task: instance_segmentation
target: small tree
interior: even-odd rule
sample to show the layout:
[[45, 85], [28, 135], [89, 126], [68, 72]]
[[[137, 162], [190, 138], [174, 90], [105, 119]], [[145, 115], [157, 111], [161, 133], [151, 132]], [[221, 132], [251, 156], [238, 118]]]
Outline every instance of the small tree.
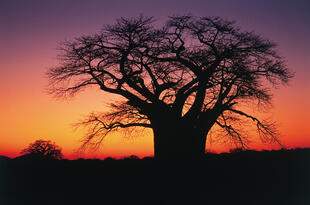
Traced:
[[26, 155], [32, 155], [42, 157], [47, 157], [55, 159], [62, 159], [63, 157], [63, 155], [61, 151], [61, 148], [53, 142], [53, 143], [49, 140], [37, 140], [33, 143], [30, 143], [28, 147], [22, 150], [20, 153]]

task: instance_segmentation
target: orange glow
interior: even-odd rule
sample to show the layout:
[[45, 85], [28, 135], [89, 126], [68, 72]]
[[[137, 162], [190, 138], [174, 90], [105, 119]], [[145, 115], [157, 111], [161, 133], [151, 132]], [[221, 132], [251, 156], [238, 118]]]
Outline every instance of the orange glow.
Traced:
[[[95, 111], [105, 111], [107, 103], [111, 102], [116, 96], [108, 95], [95, 88], [88, 89], [71, 100], [63, 101], [58, 101], [47, 95], [44, 91], [44, 87], [47, 83], [44, 77], [44, 72], [40, 73], [31, 72], [26, 74], [25, 71], [33, 69], [33, 67], [37, 67], [35, 61], [24, 64], [24, 62], [14, 62], [6, 73], [7, 77], [1, 81], [0, 89], [1, 91], [1, 99], [0, 103], [1, 115], [0, 121], [1, 127], [0, 150], [0, 155], [17, 156], [21, 150], [29, 144], [37, 139], [50, 139], [63, 148], [63, 152], [67, 158], [77, 158], [83, 155], [76, 155], [75, 152], [80, 145], [80, 141], [83, 135], [83, 130], [79, 130], [75, 132], [71, 125], [89, 113]], [[302, 84], [304, 76], [297, 73], [290, 86], [275, 91], [274, 106], [271, 111], [275, 120], [279, 122], [279, 129], [282, 134], [282, 140], [284, 144], [289, 147], [310, 147], [310, 134], [308, 124], [308, 120], [310, 96], [306, 94]], [[153, 139], [149, 132], [146, 137], [140, 137], [128, 139], [116, 134], [107, 137], [101, 149], [96, 153], [88, 153], [82, 157], [96, 157], [103, 158], [108, 156], [117, 157], [121, 157], [134, 154], [140, 157], [153, 155]], [[217, 152], [221, 152], [229, 150], [229, 146], [213, 143], [211, 146], [208, 142], [206, 150], [212, 150]], [[251, 143], [252, 149], [267, 149], [278, 148], [277, 146], [265, 145], [258, 143]], [[39, 65], [47, 67], [50, 66], [50, 62], [43, 59]], [[23, 68], [20, 74], [16, 68]]]
[[[74, 153], [80, 145], [83, 134], [83, 130], [74, 131], [73, 124], [91, 112], [95, 111], [106, 112], [107, 104], [117, 97], [99, 91], [98, 88], [91, 88], [71, 99], [66, 101], [58, 101], [47, 95], [44, 91], [47, 81], [44, 74], [48, 68], [57, 65], [57, 42], [76, 37], [97, 32], [103, 24], [115, 22], [111, 20], [123, 16], [135, 16], [140, 13], [150, 16], [161, 17], [160, 21], [165, 20], [167, 16], [174, 14], [191, 13], [198, 16], [213, 15], [237, 21], [238, 25], [245, 30], [253, 30], [272, 40], [276, 40], [281, 55], [285, 56], [288, 66], [297, 74], [289, 86], [282, 87], [274, 92], [274, 105], [270, 112], [274, 120], [278, 122], [283, 144], [289, 148], [300, 147], [310, 147], [310, 128], [309, 124], [310, 106], [310, 78], [309, 39], [310, 33], [308, 24], [309, 12], [302, 10], [297, 13], [290, 13], [295, 11], [276, 12], [265, 2], [259, 6], [257, 1], [254, 5], [244, 2], [239, 5], [235, 2], [226, 1], [221, 7], [210, 1], [191, 3], [184, 1], [177, 5], [167, 2], [134, 5], [130, 8], [122, 8], [114, 7], [105, 1], [100, 5], [93, 4], [77, 5], [72, 10], [71, 5], [48, 2], [50, 6], [39, 5], [33, 1], [16, 6], [11, 0], [0, 4], [0, 155], [6, 155], [12, 157], [18, 156], [20, 151], [31, 143], [38, 139], [51, 140], [61, 147], [66, 158], [95, 157], [103, 158], [108, 156], [117, 157], [136, 155], [140, 157], [153, 155], [153, 141], [152, 134], [148, 133], [144, 136], [125, 138], [118, 134], [109, 135], [98, 152], [79, 155]], [[230, 150], [227, 145], [213, 143], [212, 146], [207, 142], [207, 150], [221, 152]], [[275, 145], [263, 145], [258, 142], [252, 142], [251, 149], [266, 149], [279, 148]], [[308, 9], [303, 6], [293, 2], [293, 8]], [[85, 8], [89, 8], [92, 12], [85, 12]], [[271, 17], [267, 20], [261, 17], [268, 16]], [[101, 8], [106, 8], [103, 13]], [[257, 10], [252, 8], [262, 8]]]
[[[78, 155], [74, 153], [80, 145], [80, 141], [83, 135], [83, 130], [74, 131], [72, 124], [82, 118], [90, 112], [95, 111], [103, 111], [106, 109], [105, 105], [109, 100], [105, 94], [95, 89], [89, 89], [79, 95], [72, 100], [64, 101], [57, 101], [48, 96], [42, 91], [42, 87], [36, 87], [32, 89], [25, 87], [18, 92], [14, 92], [0, 93], [7, 96], [0, 102], [1, 114], [0, 122], [2, 126], [1, 132], [0, 145], [1, 155], [5, 155], [13, 157], [18, 155], [19, 151], [37, 139], [50, 139], [63, 148], [63, 152], [67, 158], [91, 157], [102, 158], [110, 156], [118, 158], [134, 154], [140, 157], [153, 155], [153, 140], [151, 131], [144, 136], [140, 136], [129, 138], [122, 137], [121, 134], [110, 134], [105, 140], [100, 150], [96, 152], [83, 155]], [[282, 138], [283, 143], [289, 147], [310, 147], [309, 132], [307, 125], [307, 112], [302, 112], [306, 105], [304, 98], [300, 103], [297, 92], [295, 98], [288, 98], [287, 93], [276, 92], [274, 107], [272, 111], [274, 114], [274, 119], [278, 121], [280, 125], [279, 129], [283, 135]], [[227, 145], [213, 143], [213, 144], [207, 143], [207, 150], [219, 152], [228, 151], [230, 147]], [[264, 145], [260, 143], [251, 143], [252, 149], [266, 149], [279, 148], [278, 146]], [[286, 89], [291, 90], [294, 88], [287, 88]], [[298, 104], [298, 106], [293, 105]]]

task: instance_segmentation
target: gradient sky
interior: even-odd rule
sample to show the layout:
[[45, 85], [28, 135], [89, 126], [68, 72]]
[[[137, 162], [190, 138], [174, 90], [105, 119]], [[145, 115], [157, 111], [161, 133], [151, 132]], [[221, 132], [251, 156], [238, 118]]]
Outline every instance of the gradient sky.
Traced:
[[[190, 13], [197, 16], [218, 16], [230, 20], [236, 20], [237, 24], [244, 30], [253, 30], [265, 37], [278, 43], [278, 52], [285, 57], [288, 65], [295, 74], [295, 78], [290, 82], [290, 86], [281, 87], [274, 92], [273, 108], [270, 112], [273, 117], [279, 124], [283, 143], [289, 147], [310, 147], [310, 131], [308, 118], [310, 111], [310, 1], [306, 0], [289, 1], [285, 0], [251, 0], [219, 0], [215, 1], [203, 0], [158, 0], [154, 1], [146, 0], [115, 0], [111, 1], [105, 0], [0, 0], [0, 129], [0, 155], [17, 156], [20, 151], [36, 139], [49, 139], [61, 146], [66, 157], [78, 157], [73, 153], [79, 146], [84, 130], [74, 131], [71, 124], [76, 122], [92, 111], [101, 111], [106, 109], [105, 105], [112, 97], [95, 89], [90, 89], [71, 100], [65, 101], [58, 101], [47, 95], [44, 90], [47, 83], [45, 72], [49, 67], [57, 65], [57, 46], [59, 42], [83, 35], [98, 32], [104, 24], [114, 23], [115, 18], [137, 16], [141, 14], [158, 17], [159, 21], [165, 21], [167, 16], [175, 14], [186, 14]], [[142, 156], [153, 154], [152, 134], [147, 132], [146, 136], [140, 136], [132, 138], [124, 138], [120, 135], [109, 136], [99, 152], [86, 155], [92, 157], [137, 155]], [[216, 151], [225, 151], [227, 146], [213, 143], [211, 147], [209, 143], [207, 148]], [[259, 150], [263, 146], [253, 143], [251, 148]], [[275, 148], [267, 145], [262, 148]]]

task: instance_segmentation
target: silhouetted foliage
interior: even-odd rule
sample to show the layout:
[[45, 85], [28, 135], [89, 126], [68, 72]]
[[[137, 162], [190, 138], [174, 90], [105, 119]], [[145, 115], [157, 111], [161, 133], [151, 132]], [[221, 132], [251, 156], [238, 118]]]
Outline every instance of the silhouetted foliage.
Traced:
[[218, 136], [219, 140], [231, 142], [234, 147], [241, 148], [247, 148], [250, 140], [247, 132], [250, 128], [244, 128], [247, 123], [253, 122], [261, 141], [271, 143], [275, 142], [280, 144], [274, 122], [266, 119], [260, 119], [244, 110], [245, 105], [253, 104], [257, 107], [267, 107], [271, 101], [271, 95], [269, 87], [288, 82], [293, 75], [286, 66], [282, 57], [278, 55], [275, 49], [275, 44], [252, 32], [241, 31], [232, 21], [227, 21], [217, 17], [197, 17], [186, 15], [184, 16], [171, 16], [163, 27], [156, 26], [154, 18], [150, 17], [124, 18], [118, 19], [115, 24], [105, 26], [99, 34], [87, 35], [65, 42], [61, 46], [60, 65], [49, 70], [47, 74], [50, 80], [49, 86], [51, 94], [60, 97], [72, 96], [87, 87], [94, 85], [98, 86], [102, 91], [120, 96], [122, 101], [112, 103], [110, 112], [104, 113], [93, 113], [84, 121], [77, 125], [89, 127], [88, 133], [85, 137], [84, 145], [97, 147], [108, 133], [125, 128], [152, 128], [154, 135], [155, 158], [163, 158], [175, 156], [201, 156], [205, 151], [206, 139], [212, 127], [223, 130]]
[[4, 156], [0, 156], [0, 161], [3, 161], [11, 159], [9, 158], [11, 157]]
[[49, 140], [37, 140], [33, 143], [30, 143], [30, 144], [27, 148], [23, 149], [20, 153], [24, 155], [28, 155], [28, 156], [44, 158], [58, 159], [62, 159], [63, 157], [63, 155], [59, 146]]
[[139, 160], [139, 157], [135, 155], [131, 155], [128, 157], [123, 158], [123, 160]]
[[210, 204], [247, 204], [309, 204], [309, 194], [310, 148], [306, 149], [281, 150], [273, 151], [258, 151], [248, 150], [236, 153], [206, 154], [201, 161], [195, 163], [182, 161], [175, 163], [175, 161], [163, 162], [150, 158], [121, 160], [94, 160], [90, 159], [66, 160], [29, 160], [7, 159], [4, 166], [0, 171], [0, 179], [4, 179], [0, 184], [3, 188], [4, 193], [1, 198], [5, 200], [5, 204], [42, 204], [42, 200], [46, 204], [176, 204]]
[[232, 153], [237, 153], [245, 151], [245, 149], [241, 147], [242, 148], [237, 147], [237, 148], [230, 149], [229, 152]]

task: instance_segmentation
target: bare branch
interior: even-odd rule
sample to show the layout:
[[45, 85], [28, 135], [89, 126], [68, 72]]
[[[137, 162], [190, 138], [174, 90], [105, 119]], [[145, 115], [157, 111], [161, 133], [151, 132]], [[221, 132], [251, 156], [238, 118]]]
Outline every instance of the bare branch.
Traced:
[[245, 113], [241, 111], [230, 108], [229, 110], [237, 114], [245, 117], [250, 119], [256, 123], [257, 130], [259, 134], [259, 136], [262, 141], [263, 142], [268, 143], [272, 143], [276, 142], [278, 144], [283, 147], [277, 136], [278, 136], [278, 133], [276, 128], [275, 123], [265, 120], [261, 121], [255, 117], [252, 116]]
[[83, 139], [83, 143], [80, 150], [86, 149], [89, 144], [92, 149], [97, 149], [100, 145], [103, 139], [109, 134], [119, 130], [120, 129], [126, 129], [139, 127], [142, 128], [151, 128], [150, 124], [147, 117], [139, 112], [136, 108], [129, 105], [123, 102], [120, 102], [116, 104], [111, 104], [111, 111], [107, 113], [92, 113], [84, 120], [73, 125], [77, 128], [82, 127], [87, 127], [87, 133]]

